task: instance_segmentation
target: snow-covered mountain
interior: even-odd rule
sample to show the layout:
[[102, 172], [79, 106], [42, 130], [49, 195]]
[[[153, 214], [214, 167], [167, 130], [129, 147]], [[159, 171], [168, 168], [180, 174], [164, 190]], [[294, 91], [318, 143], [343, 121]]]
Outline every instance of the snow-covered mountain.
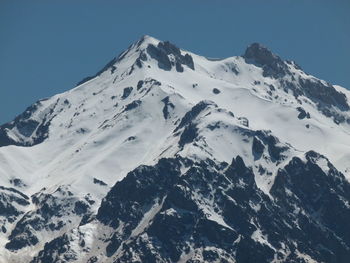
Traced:
[[73, 89], [35, 103], [11, 122], [0, 126], [0, 262], [248, 262], [348, 262], [350, 255], [350, 92], [342, 87], [330, 84], [306, 73], [294, 62], [284, 60], [256, 42], [249, 46], [243, 55], [224, 59], [209, 59], [178, 48], [173, 44], [145, 36], [91, 77], [86, 78]]

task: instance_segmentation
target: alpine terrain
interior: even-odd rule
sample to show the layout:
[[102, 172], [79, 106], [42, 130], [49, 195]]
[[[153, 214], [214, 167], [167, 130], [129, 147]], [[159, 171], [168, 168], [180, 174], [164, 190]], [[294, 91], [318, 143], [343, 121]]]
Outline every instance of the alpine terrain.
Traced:
[[349, 263], [350, 257], [350, 91], [307, 74], [294, 62], [284, 60], [258, 43], [251, 44], [242, 55], [223, 59], [211, 59], [180, 49], [171, 43], [144, 36], [120, 55], [112, 60], [98, 73], [81, 81], [74, 89], [37, 102], [29, 107], [12, 121], [0, 126], [0, 262], [48, 263], [55, 262], [111, 263], [132, 262], [230, 262]]

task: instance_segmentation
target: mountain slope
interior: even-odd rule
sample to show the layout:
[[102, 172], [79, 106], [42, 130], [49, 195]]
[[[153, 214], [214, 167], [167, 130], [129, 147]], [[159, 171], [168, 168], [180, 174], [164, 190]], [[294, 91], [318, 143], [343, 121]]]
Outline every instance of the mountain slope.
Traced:
[[293, 62], [285, 61], [261, 45], [255, 43], [248, 47], [244, 55], [225, 59], [209, 59], [178, 48], [169, 42], [164, 42], [145, 36], [108, 64], [93, 77], [87, 78], [71, 90], [37, 102], [11, 122], [0, 126], [0, 184], [1, 204], [5, 212], [0, 215], [0, 222], [2, 227], [0, 257], [7, 262], [73, 262], [194, 262], [198, 261], [255, 262], [257, 258], [263, 262], [345, 262], [350, 253], [349, 228], [346, 223], [350, 218], [349, 194], [350, 158], [350, 115], [349, 106], [350, 92], [309, 75]]

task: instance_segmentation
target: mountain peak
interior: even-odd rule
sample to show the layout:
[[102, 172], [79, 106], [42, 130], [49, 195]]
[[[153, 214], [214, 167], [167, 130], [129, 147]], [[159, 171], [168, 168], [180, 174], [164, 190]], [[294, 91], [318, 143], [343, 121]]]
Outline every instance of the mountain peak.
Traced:
[[250, 45], [247, 48], [243, 57], [248, 60], [252, 60], [261, 65], [272, 65], [274, 62], [279, 61], [277, 62], [282, 62], [281, 58], [272, 52], [266, 47], [263, 45], [259, 43], [254, 43]]
[[[161, 41], [145, 34], [140, 40], [133, 45], [129, 50], [133, 49], [140, 53], [136, 60], [136, 64], [140, 69], [142, 66], [142, 61], [147, 61], [147, 53], [150, 58], [156, 60], [159, 68], [165, 70], [170, 71], [174, 66], [177, 72], [184, 72], [184, 66], [186, 66], [194, 71], [194, 64], [193, 59], [190, 54], [183, 52], [175, 45], [168, 41]], [[121, 60], [128, 51], [121, 55]]]
[[265, 77], [268, 76], [275, 78], [284, 77], [288, 72], [288, 68], [285, 62], [277, 55], [272, 52], [266, 47], [259, 43], [254, 43], [248, 46], [243, 57], [247, 63], [254, 64], [258, 66], [263, 68], [263, 74]]
[[144, 35], [137, 41], [136, 41], [135, 45], [138, 46], [144, 45], [146, 47], [150, 44], [157, 45], [160, 41], [161, 43], [161, 41], [149, 35]]
[[[221, 60], [211, 60], [179, 48], [174, 44], [145, 35], [134, 42], [119, 56], [113, 59], [97, 74], [79, 87], [38, 102], [28, 108], [11, 122], [0, 126], [0, 262], [158, 262], [270, 262], [274, 260], [293, 263], [307, 262], [302, 257], [318, 262], [334, 262], [347, 263], [350, 256], [350, 212], [350, 185], [345, 177], [350, 178], [349, 148], [350, 120], [350, 92], [303, 73], [258, 43], [250, 45], [244, 57], [232, 57]], [[294, 207], [298, 207], [304, 213], [294, 213]]]

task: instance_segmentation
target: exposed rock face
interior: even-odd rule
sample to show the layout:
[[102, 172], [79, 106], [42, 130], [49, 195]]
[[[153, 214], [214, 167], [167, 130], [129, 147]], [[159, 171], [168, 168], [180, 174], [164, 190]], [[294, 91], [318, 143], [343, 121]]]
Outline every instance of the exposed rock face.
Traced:
[[[308, 254], [320, 262], [346, 262], [350, 252], [349, 241], [349, 228], [342, 223], [350, 217], [350, 212], [348, 204], [350, 186], [342, 174], [338, 171], [322, 156], [314, 152], [307, 152], [305, 163], [296, 157], [279, 173], [271, 190], [271, 194], [275, 197], [276, 203], [287, 211], [294, 210], [291, 216], [296, 218], [304, 232], [297, 237], [303, 242], [313, 243], [318, 249], [315, 250], [305, 247]], [[316, 164], [321, 161], [325, 161], [328, 170], [327, 173]], [[320, 233], [318, 235], [312, 234], [307, 235], [306, 233], [316, 233]], [[297, 219], [297, 214], [300, 218]]]
[[131, 93], [133, 89], [133, 87], [126, 87], [128, 88], [124, 88], [122, 97], [120, 98], [125, 99], [131, 94]]
[[13, 188], [8, 188], [0, 186], [0, 231], [4, 234], [9, 231], [8, 224], [16, 221], [20, 215], [23, 215], [26, 208], [30, 203], [29, 201], [29, 197], [17, 190]]
[[157, 47], [151, 44], [147, 47], [147, 51], [150, 56], [154, 59], [158, 61], [158, 66], [162, 69], [167, 71], [171, 70], [174, 65], [177, 72], [183, 72], [184, 70], [183, 66], [185, 65], [190, 69], [194, 70], [194, 63], [192, 57], [188, 54], [182, 55], [180, 49], [174, 45], [167, 41], [165, 42], [160, 42]]
[[342, 93], [337, 91], [336, 90], [333, 86], [329, 84], [327, 85], [324, 84], [320, 81], [300, 80], [300, 85], [305, 92], [307, 96], [313, 98], [316, 103], [318, 99], [320, 104], [321, 103], [325, 103], [323, 104], [334, 106], [340, 109], [345, 111], [349, 110], [349, 107], [345, 94]]
[[299, 111], [298, 117], [299, 119], [303, 119], [306, 118], [310, 119], [310, 114], [307, 112], [301, 107], [297, 107], [298, 113]]
[[282, 59], [278, 56], [274, 54], [269, 50], [265, 47], [258, 43], [252, 43], [246, 50], [243, 56], [248, 63], [255, 63], [263, 68], [263, 72], [264, 76], [271, 76], [277, 78], [284, 77], [288, 72], [288, 68]]
[[[32, 105], [25, 110], [25, 112], [18, 116], [11, 122], [0, 126], [0, 147], [9, 145], [28, 146], [40, 143], [46, 139], [48, 134], [48, 128], [50, 124], [50, 120], [46, 120], [42, 123], [39, 123], [38, 121], [31, 119], [33, 113], [40, 107], [41, 103], [39, 100], [38, 102]], [[15, 140], [9, 135], [7, 131], [12, 129], [16, 128], [17, 132], [22, 136], [26, 138], [33, 136], [33, 142], [27, 142], [24, 140]]]
[[201, 101], [194, 106], [193, 106], [191, 110], [187, 112], [181, 120], [180, 124], [176, 127], [175, 132], [187, 125], [191, 123], [202, 111], [211, 105], [216, 106], [216, 104], [210, 101]]
[[261, 141], [261, 140], [256, 137], [255, 136], [253, 140], [252, 151], [255, 157], [255, 159], [259, 159], [263, 153], [265, 148], [264, 144]]
[[243, 57], [232, 57], [224, 59], [208, 59], [180, 49], [173, 44], [145, 36], [108, 64], [96, 75], [72, 90], [35, 103], [11, 122], [0, 127], [0, 261], [29, 263], [66, 262], [108, 263], [125, 262], [217, 262], [240, 263], [262, 262], [301, 263], [348, 263], [350, 256], [350, 210], [349, 161], [350, 108], [348, 102], [350, 93], [341, 87], [332, 85], [307, 74], [293, 62], [285, 61], [260, 44], [251, 44]]
[[[67, 235], [63, 235], [63, 236], [57, 238], [52, 240], [52, 241], [45, 244], [44, 249], [40, 251], [39, 255], [32, 260], [31, 263], [48, 262], [70, 262], [78, 259], [78, 255], [74, 253], [68, 253], [70, 252], [68, 248], [69, 244], [69, 239]], [[60, 254], [64, 254], [63, 258], [58, 257]], [[57, 253], [53, 252], [55, 251], [59, 252]]]
[[138, 100], [134, 101], [131, 103], [125, 106], [125, 111], [129, 111], [134, 109], [138, 107], [140, 104], [141, 106], [142, 101]]
[[[283, 152], [285, 152], [288, 148], [280, 143], [278, 138], [274, 137], [276, 136], [271, 135], [271, 132], [267, 131], [262, 131], [258, 130], [260, 131], [256, 131], [256, 136], [267, 145], [268, 151], [273, 161], [280, 161], [284, 159]], [[261, 147], [263, 146], [259, 145], [258, 141], [255, 141], [255, 146], [257, 153], [261, 152], [263, 148]]]
[[[316, 106], [321, 113], [328, 117], [332, 118], [335, 123], [342, 123], [349, 120], [343, 112], [348, 111], [350, 108], [346, 97], [343, 93], [338, 91], [331, 85], [327, 83], [327, 84], [316, 79], [311, 80], [309, 79], [300, 79], [296, 82], [292, 82], [285, 80], [281, 80], [281, 84], [284, 88], [286, 92], [291, 91], [296, 98], [302, 96], [306, 97], [312, 101]], [[338, 113], [336, 110], [333, 109], [338, 109]]]
[[270, 50], [258, 43], [254, 43], [248, 47], [243, 57], [247, 63], [251, 63], [263, 69], [263, 75], [266, 77], [271, 77], [279, 80], [281, 86], [287, 94], [290, 90], [297, 99], [301, 96], [305, 96], [315, 103], [320, 112], [321, 112], [328, 117], [332, 117], [335, 123], [343, 123], [349, 119], [342, 114], [334, 111], [333, 106], [341, 111], [348, 111], [350, 108], [345, 94], [336, 90], [333, 86], [317, 79], [312, 79], [296, 78], [295, 73], [291, 71], [291, 67], [301, 70], [296, 64], [292, 62], [284, 61], [278, 56], [272, 53]]
[[[162, 184], [162, 191], [168, 189], [168, 195], [164, 197], [165, 192], [160, 192], [159, 201], [164, 199], [162, 207], [143, 234], [132, 239], [128, 245], [123, 246], [124, 254], [115, 262], [126, 262], [137, 256], [142, 260], [172, 262], [179, 260], [184, 251], [197, 251], [204, 261], [214, 262], [216, 260], [233, 260], [234, 254], [236, 262], [270, 262], [276, 257], [281, 260], [284, 258], [283, 251], [291, 250], [284, 262], [299, 262], [297, 251], [308, 254], [320, 262], [345, 262], [350, 254], [348, 238], [349, 234], [345, 222], [350, 216], [345, 200], [349, 200], [349, 186], [344, 177], [329, 164], [330, 170], [327, 175], [316, 163], [319, 158], [325, 158], [313, 152], [306, 154], [307, 162], [303, 163], [300, 159], [293, 159], [281, 172], [270, 192], [278, 202], [273, 202], [256, 187], [252, 171], [247, 168], [241, 158], [237, 157], [224, 172], [207, 161], [192, 165], [186, 174], [178, 178], [172, 177], [173, 184], [170, 189]], [[168, 171], [178, 166], [168, 161]], [[317, 247], [324, 247], [336, 253], [315, 249]], [[145, 171], [139, 178], [150, 177]], [[281, 194], [291, 191], [292, 197]], [[317, 182], [322, 181], [322, 187], [318, 187]], [[102, 218], [103, 211], [99, 210], [99, 217]], [[107, 197], [105, 203], [113, 201]], [[310, 183], [304, 183], [307, 176]], [[317, 231], [319, 235], [314, 235], [312, 231]], [[148, 188], [146, 183], [142, 183], [143, 187]], [[314, 216], [317, 210], [320, 216]], [[305, 247], [306, 243], [314, 245]], [[214, 220], [217, 216], [222, 220]], [[210, 204], [215, 204], [213, 208]]]
[[165, 97], [162, 101], [164, 104], [163, 110], [161, 111], [163, 111], [163, 115], [165, 119], [168, 119], [170, 114], [171, 113], [169, 112], [175, 108], [175, 106], [170, 100], [168, 95], [167, 97]]
[[[195, 162], [185, 159], [162, 159], [154, 166], [142, 166], [130, 173], [125, 179], [114, 186], [103, 201], [97, 215], [97, 221], [116, 230], [110, 238], [104, 239], [107, 255], [114, 262], [176, 262], [184, 258], [189, 262], [203, 261], [208, 262], [271, 262], [275, 259], [285, 262], [306, 262], [299, 255], [307, 255], [319, 262], [347, 262], [350, 255], [349, 229], [346, 222], [350, 219], [350, 209], [345, 200], [349, 200], [350, 186], [343, 176], [322, 156], [314, 152], [308, 152], [305, 162], [295, 156], [279, 173], [270, 191], [273, 201], [257, 187], [252, 170], [246, 166], [242, 158], [238, 156], [230, 165], [224, 163], [217, 165], [210, 160]], [[69, 262], [74, 260], [74, 249], [70, 246], [69, 237], [65, 235], [46, 245], [34, 262], [43, 262], [50, 255], [59, 254]], [[317, 164], [323, 160], [330, 169], [326, 172]], [[181, 175], [180, 167], [187, 167], [187, 171]]]
[[[59, 233], [62, 228], [70, 228], [77, 225], [83, 216], [89, 213], [89, 208], [91, 204], [89, 199], [84, 200], [80, 200], [73, 196], [71, 192], [62, 187], [56, 190], [52, 195], [48, 194], [39, 194], [32, 197], [32, 202], [36, 205], [37, 209], [26, 214], [16, 223], [15, 227], [11, 232], [9, 236], [9, 241], [6, 245], [6, 249], [14, 251], [30, 246], [36, 245], [40, 240], [36, 233], [45, 232], [50, 232], [50, 231]], [[67, 216], [69, 218], [68, 223], [66, 220]], [[28, 200], [27, 203], [22, 203], [29, 205]]]

